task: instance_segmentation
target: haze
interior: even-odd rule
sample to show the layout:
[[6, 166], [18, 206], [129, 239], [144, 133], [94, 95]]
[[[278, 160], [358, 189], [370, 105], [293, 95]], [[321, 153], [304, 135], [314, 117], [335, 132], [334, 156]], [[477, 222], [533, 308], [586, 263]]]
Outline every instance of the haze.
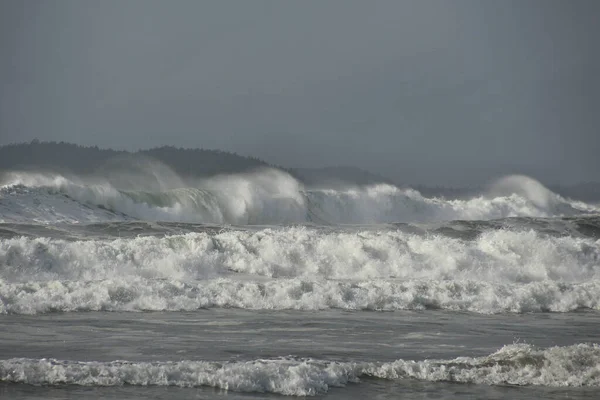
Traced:
[[1, 0], [0, 5], [0, 144], [40, 139], [130, 149], [167, 145], [221, 149], [259, 157], [269, 162], [291, 167], [348, 165], [364, 168], [402, 182], [441, 185], [477, 185], [504, 174], [525, 173], [550, 184], [600, 180], [600, 106], [599, 1], [520, 1], [357, 1], [237, 1], [67, 0], [45, 1]]

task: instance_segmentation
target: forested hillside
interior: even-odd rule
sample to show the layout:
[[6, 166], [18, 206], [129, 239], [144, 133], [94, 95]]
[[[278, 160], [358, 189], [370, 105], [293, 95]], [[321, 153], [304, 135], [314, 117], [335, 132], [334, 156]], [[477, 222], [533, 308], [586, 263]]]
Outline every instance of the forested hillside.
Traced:
[[179, 174], [186, 176], [208, 176], [223, 173], [234, 173], [247, 171], [255, 168], [271, 166], [258, 158], [241, 156], [237, 154], [218, 150], [192, 149], [177, 148], [168, 146], [132, 152], [81, 146], [69, 143], [46, 142], [32, 141], [31, 143], [13, 144], [0, 147], [0, 169], [6, 170], [39, 168], [55, 170], [67, 170], [72, 172], [85, 174], [97, 172], [109, 163], [116, 159], [141, 158], [149, 158], [162, 162]]

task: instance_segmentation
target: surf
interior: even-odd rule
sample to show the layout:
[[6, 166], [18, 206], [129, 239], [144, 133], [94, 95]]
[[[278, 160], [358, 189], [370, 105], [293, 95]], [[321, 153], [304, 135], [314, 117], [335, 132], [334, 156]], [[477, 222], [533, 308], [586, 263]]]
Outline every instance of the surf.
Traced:
[[378, 224], [392, 222], [421, 223], [457, 220], [486, 220], [510, 217], [559, 217], [600, 212], [596, 206], [563, 198], [531, 178], [518, 176], [508, 177], [497, 182], [485, 193], [466, 199], [426, 198], [416, 190], [385, 184], [328, 188], [309, 188], [281, 170], [262, 169], [250, 173], [218, 176], [199, 180], [188, 181], [168, 175], [165, 179], [156, 177], [140, 179], [135, 185], [133, 176], [118, 179], [120, 187], [115, 179], [67, 176], [50, 174], [16, 172], [7, 175], [0, 189], [0, 222], [75, 223], [134, 220], [242, 225], [299, 224], [308, 223], [326, 225], [353, 224]]
[[223, 362], [195, 360], [145, 362], [125, 361], [111, 361], [107, 362], [17, 358], [0, 360], [0, 380], [5, 382], [44, 385], [117, 386], [127, 385], [193, 387], [205, 386], [239, 392], [262, 393], [273, 393], [292, 396], [312, 396], [325, 394], [333, 388], [360, 383], [361, 379], [370, 378], [389, 380], [401, 380], [408, 379], [431, 382], [450, 382], [461, 384], [505, 385], [563, 387], [596, 387], [600, 385], [597, 365], [600, 361], [600, 346], [593, 344], [579, 344], [546, 348], [538, 348], [525, 344], [507, 345], [490, 355], [479, 357], [466, 356], [444, 360], [407, 360], [401, 359], [391, 362], [363, 361], [328, 361], [311, 358], [285, 357]]
[[531, 229], [485, 229], [472, 238], [459, 238], [440, 234], [403, 232], [393, 227], [364, 230], [359, 228], [275, 227], [276, 228], [211, 230], [176, 235], [77, 240], [19, 237], [0, 240], [0, 313], [33, 314], [53, 312], [122, 311], [190, 311], [204, 308], [283, 309], [311, 310], [336, 309], [377, 311], [441, 309], [481, 313], [568, 312], [583, 309], [600, 309], [600, 242], [596, 237], [553, 235]]

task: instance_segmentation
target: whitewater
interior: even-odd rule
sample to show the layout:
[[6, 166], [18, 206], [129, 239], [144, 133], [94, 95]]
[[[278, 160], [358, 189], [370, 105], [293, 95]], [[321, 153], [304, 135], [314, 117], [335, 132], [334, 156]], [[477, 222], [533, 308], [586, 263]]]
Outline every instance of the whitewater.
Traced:
[[600, 382], [600, 205], [562, 197], [528, 176], [509, 176], [490, 183], [485, 190], [466, 198], [425, 197], [413, 189], [383, 183], [363, 186], [335, 183], [309, 187], [282, 170], [263, 169], [241, 174], [195, 179], [180, 177], [162, 166], [139, 173], [87, 176], [51, 172], [9, 171], [0, 175], [0, 373], [0, 394], [10, 398], [62, 398], [66, 397], [155, 398], [290, 396], [323, 396], [327, 398], [391, 398], [423, 396], [439, 398], [595, 398]]

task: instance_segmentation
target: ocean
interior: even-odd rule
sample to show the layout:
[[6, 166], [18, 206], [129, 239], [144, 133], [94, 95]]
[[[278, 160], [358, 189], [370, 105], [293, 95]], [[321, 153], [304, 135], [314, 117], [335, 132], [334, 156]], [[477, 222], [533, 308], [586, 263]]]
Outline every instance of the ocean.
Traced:
[[336, 184], [307, 188], [284, 172], [263, 169], [252, 173], [216, 177], [173, 185], [159, 179], [150, 185], [132, 180], [128, 187], [103, 180], [48, 173], [21, 172], [4, 175], [0, 194], [0, 398], [12, 399], [112, 398], [117, 399], [245, 399], [313, 396], [328, 399], [531, 399], [596, 399], [600, 389], [600, 205], [563, 198], [529, 177], [513, 176], [500, 180], [478, 195], [459, 199], [427, 198], [414, 190], [386, 184], [359, 186]]

